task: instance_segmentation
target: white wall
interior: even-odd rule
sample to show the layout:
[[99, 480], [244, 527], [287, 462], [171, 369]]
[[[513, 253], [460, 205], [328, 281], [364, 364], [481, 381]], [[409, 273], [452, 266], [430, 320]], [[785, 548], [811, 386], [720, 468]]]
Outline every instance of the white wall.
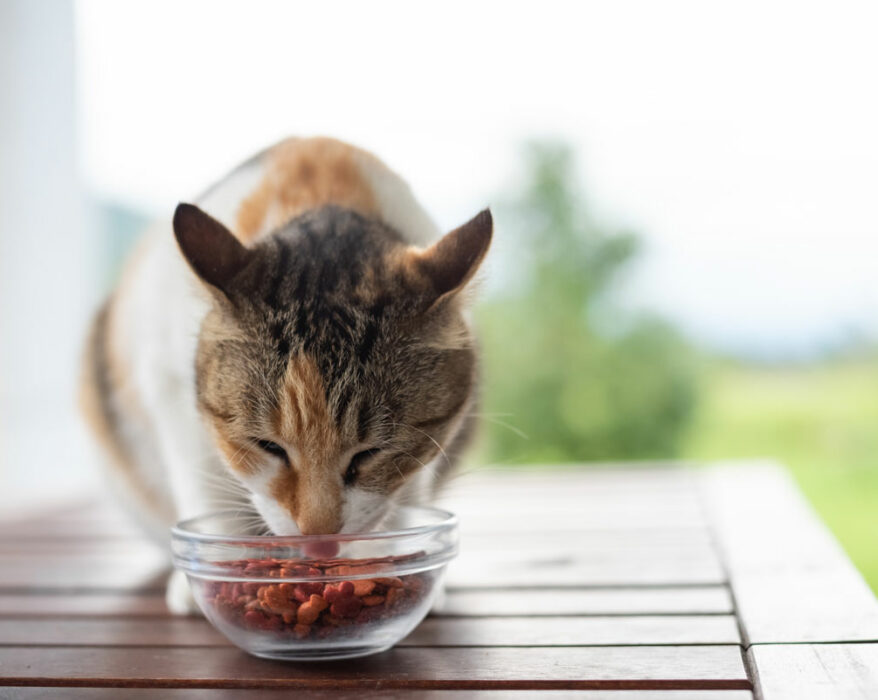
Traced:
[[95, 298], [97, 256], [77, 178], [73, 8], [67, 0], [5, 0], [0, 3], [0, 245], [0, 509], [20, 506], [32, 497], [55, 497], [79, 489], [90, 480], [90, 473], [75, 416], [75, 376], [83, 330]]

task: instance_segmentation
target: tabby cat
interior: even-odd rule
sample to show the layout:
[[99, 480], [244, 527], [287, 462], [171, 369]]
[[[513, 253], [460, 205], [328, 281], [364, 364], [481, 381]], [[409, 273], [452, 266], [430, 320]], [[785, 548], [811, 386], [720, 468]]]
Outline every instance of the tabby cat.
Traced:
[[[388, 522], [397, 503], [425, 501], [448, 473], [472, 431], [477, 382], [477, 350], [465, 316], [466, 289], [487, 253], [492, 235], [492, 217], [488, 210], [442, 237], [401, 178], [368, 152], [329, 138], [286, 139], [243, 163], [191, 204], [179, 204], [173, 218], [173, 233], [162, 225], [149, 232], [129, 260], [118, 285], [95, 318], [87, 345], [81, 395], [86, 415], [113, 468], [109, 470], [129, 509], [164, 543], [169, 525], [180, 519], [231, 505], [249, 509], [267, 533], [312, 534], [365, 531]], [[184, 580], [171, 576], [167, 603], [176, 612], [188, 612], [193, 604]]]

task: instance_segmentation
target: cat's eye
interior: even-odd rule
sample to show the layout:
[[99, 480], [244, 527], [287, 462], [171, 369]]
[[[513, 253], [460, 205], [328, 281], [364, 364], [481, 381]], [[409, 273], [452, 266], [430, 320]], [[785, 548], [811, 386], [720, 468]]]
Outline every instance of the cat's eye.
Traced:
[[344, 476], [344, 484], [348, 486], [352, 485], [357, 479], [359, 475], [359, 470], [361, 465], [380, 450], [374, 447], [373, 449], [365, 450], [357, 453], [352, 457]]
[[286, 450], [278, 444], [268, 440], [256, 439], [255, 442], [264, 451], [282, 460], [287, 464], [290, 464]]

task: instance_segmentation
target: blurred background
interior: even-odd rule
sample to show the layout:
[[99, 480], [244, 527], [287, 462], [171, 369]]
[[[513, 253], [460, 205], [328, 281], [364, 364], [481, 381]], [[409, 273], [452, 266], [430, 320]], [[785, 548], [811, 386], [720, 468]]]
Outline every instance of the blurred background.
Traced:
[[443, 229], [451, 229], [490, 203], [496, 216], [496, 235], [476, 313], [484, 347], [484, 428], [472, 461], [505, 464], [664, 459], [775, 458], [784, 462], [876, 590], [878, 586], [878, 145], [878, 10], [873, 3], [734, 2], [488, 3], [165, 1], [135, 4], [95, 0], [0, 0], [0, 509], [21, 508], [95, 488], [99, 482], [74, 410], [75, 377], [85, 325], [145, 222], [162, 218], [251, 153], [287, 135], [332, 135], [370, 149], [403, 175]]

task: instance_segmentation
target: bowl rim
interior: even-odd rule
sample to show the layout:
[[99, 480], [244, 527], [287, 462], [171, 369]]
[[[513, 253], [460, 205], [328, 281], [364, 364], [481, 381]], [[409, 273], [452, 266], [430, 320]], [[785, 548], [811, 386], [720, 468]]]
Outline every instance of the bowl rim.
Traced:
[[393, 530], [359, 533], [345, 533], [310, 535], [226, 535], [197, 532], [187, 528], [198, 521], [229, 514], [239, 513], [239, 509], [225, 509], [206, 513], [179, 521], [169, 529], [173, 538], [205, 543], [220, 543], [232, 545], [245, 545], [264, 546], [269, 543], [275, 546], [297, 546], [303, 543], [324, 542], [349, 542], [375, 540], [386, 540], [441, 532], [456, 528], [459, 524], [459, 517], [447, 510], [431, 506], [417, 506], [405, 505], [398, 509], [438, 515], [441, 521], [431, 524]]

